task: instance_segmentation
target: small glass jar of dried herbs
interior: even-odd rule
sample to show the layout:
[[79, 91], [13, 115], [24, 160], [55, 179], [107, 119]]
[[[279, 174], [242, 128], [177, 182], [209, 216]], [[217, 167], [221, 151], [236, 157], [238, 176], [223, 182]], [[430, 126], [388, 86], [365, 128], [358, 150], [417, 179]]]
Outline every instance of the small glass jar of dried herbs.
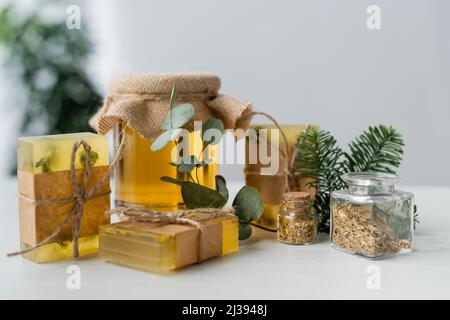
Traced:
[[317, 230], [318, 220], [316, 215], [312, 210], [312, 204], [310, 198], [310, 194], [305, 192], [288, 192], [283, 195], [283, 197], [277, 219], [277, 237], [280, 242], [299, 245], [311, 244], [317, 240]]
[[414, 205], [414, 197], [412, 193], [396, 190], [395, 184], [400, 180], [398, 175], [385, 173], [367, 172], [351, 173], [342, 176], [349, 189], [336, 191], [331, 194], [331, 242], [334, 247], [356, 254], [371, 258], [381, 258], [399, 253], [407, 253], [412, 251], [413, 245]]

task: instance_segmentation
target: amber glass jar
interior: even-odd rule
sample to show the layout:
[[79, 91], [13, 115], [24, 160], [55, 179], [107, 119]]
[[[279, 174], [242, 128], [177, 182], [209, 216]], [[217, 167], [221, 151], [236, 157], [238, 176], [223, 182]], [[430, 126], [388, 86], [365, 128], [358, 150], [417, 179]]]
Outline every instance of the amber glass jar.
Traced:
[[[258, 225], [273, 231], [277, 231], [277, 216], [283, 196], [286, 191], [287, 180], [287, 176], [284, 174], [288, 166], [288, 162], [284, 154], [284, 149], [283, 140], [281, 134], [275, 135], [278, 138], [272, 142], [272, 130], [279, 130], [273, 125], [253, 125], [249, 128], [256, 131], [257, 135], [257, 139], [250, 139], [249, 135], [246, 138], [246, 155], [244, 172], [246, 184], [255, 187], [260, 193], [264, 202], [264, 210], [263, 214], [259, 220], [255, 222]], [[307, 129], [308, 125], [280, 125], [286, 137], [291, 152], [295, 152], [295, 146], [301, 134]], [[267, 175], [261, 174], [261, 169], [269, 167], [272, 164], [265, 164], [260, 153], [261, 148], [267, 150], [268, 156], [272, 155], [274, 152], [279, 153], [279, 167], [277, 173], [272, 175]], [[289, 191], [297, 191], [308, 192], [313, 198], [315, 195], [315, 189], [307, 186], [311, 179], [297, 177], [295, 183], [296, 187]], [[249, 153], [251, 149], [258, 150], [258, 155], [256, 163], [251, 163]], [[260, 130], [267, 130], [264, 136], [259, 134]]]

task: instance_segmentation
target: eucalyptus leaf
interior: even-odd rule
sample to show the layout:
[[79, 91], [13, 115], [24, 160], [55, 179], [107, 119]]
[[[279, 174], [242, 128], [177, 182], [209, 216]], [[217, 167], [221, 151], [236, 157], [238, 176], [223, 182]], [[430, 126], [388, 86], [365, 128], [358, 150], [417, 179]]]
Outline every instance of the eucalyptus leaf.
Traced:
[[168, 130], [177, 128], [181, 128], [184, 125], [191, 120], [195, 113], [195, 108], [191, 104], [185, 103], [187, 104], [181, 104], [172, 108], [168, 110], [161, 124], [161, 130]]
[[225, 200], [227, 202], [229, 198], [229, 194], [228, 190], [226, 186], [226, 181], [224, 177], [220, 175], [216, 175], [215, 178], [216, 190]]
[[252, 233], [252, 229], [250, 225], [248, 224], [244, 224], [240, 223], [239, 226], [239, 240], [244, 240], [249, 239]]
[[192, 171], [195, 167], [195, 165], [182, 163], [178, 166], [178, 172], [183, 173], [188, 173]]
[[166, 182], [174, 184], [181, 186], [182, 186], [189, 183], [183, 180], [176, 179], [168, 176], [163, 176], [159, 178], [161, 179], [159, 180]]
[[183, 173], [188, 173], [192, 171], [195, 168], [198, 161], [196, 156], [195, 155], [191, 155], [189, 158], [189, 160], [185, 162], [182, 162], [178, 167], [178, 172]]
[[171, 129], [169, 130], [164, 132], [154, 140], [151, 146], [151, 150], [154, 152], [158, 151], [165, 147], [168, 143], [174, 140], [179, 136], [182, 131], [182, 129]]
[[262, 198], [258, 191], [253, 187], [245, 185], [240, 189], [235, 198], [233, 202], [233, 207], [235, 208], [237, 215], [241, 221], [247, 222], [247, 223], [253, 220], [258, 220], [261, 216], [264, 210], [264, 206]]
[[184, 203], [189, 209], [204, 208], [222, 208], [226, 204], [226, 200], [218, 192], [214, 190], [198, 184], [190, 182], [185, 182], [187, 183], [182, 185], [181, 191]]
[[[201, 131], [202, 136], [202, 140], [207, 143], [213, 145], [217, 144], [221, 141], [224, 131], [224, 125], [222, 121], [222, 120], [215, 118], [209, 118], [203, 125]], [[217, 133], [220, 133], [220, 136], [216, 136]], [[208, 130], [212, 130], [210, 131], [208, 133]]]

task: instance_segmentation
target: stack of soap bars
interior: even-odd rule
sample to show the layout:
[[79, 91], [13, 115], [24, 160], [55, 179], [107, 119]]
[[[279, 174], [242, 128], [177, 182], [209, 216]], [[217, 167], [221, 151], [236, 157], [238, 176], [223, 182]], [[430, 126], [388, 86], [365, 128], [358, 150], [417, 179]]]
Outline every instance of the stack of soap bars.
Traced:
[[[51, 235], [60, 225], [73, 206], [73, 201], [58, 203], [51, 200], [71, 197], [74, 193], [70, 176], [71, 155], [74, 143], [79, 140], [83, 140], [91, 146], [93, 167], [92, 173], [87, 187], [91, 188], [108, 173], [109, 157], [107, 137], [90, 133], [77, 133], [58, 135], [19, 138], [17, 142], [18, 176], [19, 208], [20, 231], [21, 249], [26, 249], [39, 243]], [[109, 182], [99, 189], [100, 196], [91, 198], [86, 202], [80, 230], [79, 247], [80, 256], [98, 252], [98, 233], [100, 225], [110, 222], [105, 216], [105, 212], [110, 209]], [[72, 224], [68, 223], [53, 241], [30, 252], [23, 254], [27, 259], [40, 263], [70, 258], [72, 254]], [[83, 174], [86, 155], [82, 147], [77, 151], [75, 167], [77, 179], [81, 179]], [[40, 200], [50, 200], [48, 203]]]

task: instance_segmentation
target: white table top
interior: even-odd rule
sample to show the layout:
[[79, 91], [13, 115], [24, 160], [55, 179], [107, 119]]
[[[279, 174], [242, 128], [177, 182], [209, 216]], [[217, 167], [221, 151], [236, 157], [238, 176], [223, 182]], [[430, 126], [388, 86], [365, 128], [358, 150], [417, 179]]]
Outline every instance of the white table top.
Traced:
[[[0, 189], [2, 208], [0, 228], [0, 298], [5, 299], [236, 299], [407, 299], [450, 299], [450, 213], [448, 207], [450, 188], [417, 187], [403, 188], [415, 193], [421, 220], [416, 233], [415, 250], [412, 254], [374, 261], [341, 252], [330, 248], [327, 235], [318, 243], [308, 246], [292, 246], [279, 243], [275, 240], [275, 234], [254, 229], [254, 235], [250, 240], [242, 242], [239, 253], [210, 260], [163, 276], [106, 263], [96, 256], [78, 261], [70, 260], [47, 264], [34, 264], [20, 257], [6, 258], [6, 253], [18, 249], [18, 217], [15, 179], [3, 177], [0, 181]], [[81, 271], [81, 290], [67, 289], [67, 266], [77, 264]], [[368, 289], [367, 282], [370, 275], [367, 268], [373, 265], [379, 267], [381, 289]], [[235, 193], [240, 184], [230, 184], [231, 192]]]

